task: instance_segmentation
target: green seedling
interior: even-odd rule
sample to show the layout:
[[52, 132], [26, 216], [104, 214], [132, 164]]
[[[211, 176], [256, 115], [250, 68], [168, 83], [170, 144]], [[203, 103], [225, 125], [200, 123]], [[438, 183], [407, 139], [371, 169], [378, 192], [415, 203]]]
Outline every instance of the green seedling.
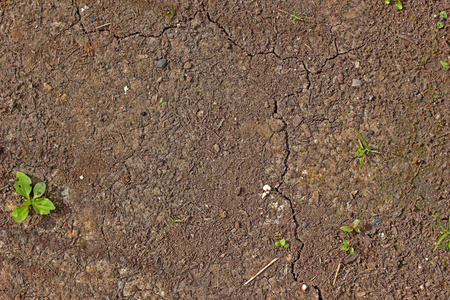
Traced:
[[184, 221], [180, 220], [176, 220], [172, 219], [169, 215], [167, 215], [168, 217], [171, 221], [171, 223], [160, 233], [161, 235], [169, 229], [172, 225], [176, 223], [180, 223]]
[[302, 16], [298, 17], [296, 15], [297, 8], [295, 8], [293, 14], [291, 16], [291, 20], [289, 20], [293, 23], [298, 20], [301, 20], [307, 18], [306, 16]]
[[450, 59], [449, 62], [441, 61], [440, 62], [444, 68], [449, 69], [450, 69]]
[[359, 131], [358, 133], [361, 137], [363, 141], [362, 143], [358, 138], [358, 142], [355, 141], [355, 143], [358, 149], [357, 150], [355, 153], [355, 156], [357, 156], [361, 158], [360, 166], [362, 166], [363, 165], [365, 156], [372, 152], [375, 153], [379, 153], [379, 152], [372, 149], [373, 148], [379, 148], [376, 146], [371, 144], [370, 145]]
[[445, 11], [441, 11], [439, 14], [439, 19], [440, 19], [437, 23], [437, 28], [440, 29], [444, 27], [444, 25], [443, 21], [447, 19], [447, 13]]
[[275, 245], [277, 247], [282, 247], [289, 248], [290, 244], [285, 241], [287, 240], [283, 239], [281, 240], [276, 242]]
[[341, 246], [340, 250], [347, 251], [352, 255], [354, 255], [354, 249], [348, 240], [344, 239], [343, 241], [343, 245]]
[[160, 104], [163, 106], [167, 105], [167, 102], [163, 100], [165, 99], [162, 97], [161, 97], [158, 102]]
[[359, 230], [358, 226], [361, 220], [355, 219], [352, 224], [351, 226], [344, 226], [340, 227], [341, 230], [345, 232], [347, 232], [351, 234], [356, 233], [360, 233], [360, 228]]
[[[402, 10], [403, 8], [402, 2], [399, 0], [397, 0], [394, 4], [394, 5], [398, 10]], [[391, 0], [385, 0], [385, 4], [390, 4], [391, 2]]]
[[[437, 221], [439, 225], [439, 228], [437, 225], [433, 224], [431, 225], [437, 228], [442, 234], [442, 235], [438, 240], [436, 246], [433, 250], [433, 252], [439, 247], [444, 247], [448, 249], [450, 252], [450, 217], [449, 220], [449, 225], [448, 230], [443, 227], [441, 223], [441, 221], [437, 216], [433, 215], [432, 215]], [[442, 243], [445, 238], [448, 238], [447, 243], [444, 244]]]
[[[25, 220], [29, 213], [29, 206], [32, 205], [36, 211], [40, 214], [46, 215], [50, 213], [50, 211], [55, 209], [54, 205], [49, 199], [45, 198], [41, 198], [47, 188], [44, 182], [40, 182], [34, 185], [33, 189], [31, 185], [33, 181], [25, 174], [17, 171], [16, 176], [18, 180], [15, 182], [14, 187], [18, 193], [25, 197], [26, 199], [22, 206], [15, 209], [12, 214], [12, 218], [17, 222], [20, 223]], [[33, 196], [31, 199], [30, 196], [32, 189], [33, 191]]]
[[175, 15], [176, 13], [176, 11], [174, 7], [170, 5], [165, 5], [164, 7], [160, 8], [161, 13], [165, 16], [167, 24], [168, 23], [170, 23]]
[[278, 10], [284, 13], [289, 14], [291, 18], [290, 18], [289, 22], [290, 22], [294, 23], [295, 21], [300, 20], [307, 18], [307, 16], [299, 16], [301, 17], [296, 16], [296, 12], [298, 8], [295, 8], [293, 14], [291, 14], [283, 10], [280, 9]]

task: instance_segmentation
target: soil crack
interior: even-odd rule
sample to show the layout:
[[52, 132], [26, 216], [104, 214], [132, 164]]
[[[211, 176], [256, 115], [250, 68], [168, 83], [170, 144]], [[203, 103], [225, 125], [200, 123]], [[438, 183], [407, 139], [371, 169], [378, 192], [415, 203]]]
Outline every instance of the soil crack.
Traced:
[[[285, 139], [286, 153], [284, 161], [284, 168], [283, 172], [280, 177], [281, 177], [281, 183], [275, 187], [275, 191], [283, 198], [288, 201], [291, 211], [292, 215], [292, 219], [295, 225], [294, 236], [297, 241], [301, 243], [301, 245], [299, 249], [296, 253], [294, 258], [291, 264], [291, 273], [295, 281], [299, 280], [298, 279], [295, 273], [295, 267], [294, 269], [295, 264], [299, 259], [304, 246], [304, 242], [300, 238], [297, 233], [299, 226], [300, 226], [296, 216], [292, 199], [283, 193], [280, 188], [284, 183], [284, 178], [287, 173], [288, 167], [288, 161], [291, 153], [289, 145], [289, 135], [287, 131], [286, 123], [284, 119], [280, 118], [284, 122], [284, 127], [283, 131], [285, 135]], [[275, 101], [274, 110], [274, 116], [278, 111], [278, 101]]]

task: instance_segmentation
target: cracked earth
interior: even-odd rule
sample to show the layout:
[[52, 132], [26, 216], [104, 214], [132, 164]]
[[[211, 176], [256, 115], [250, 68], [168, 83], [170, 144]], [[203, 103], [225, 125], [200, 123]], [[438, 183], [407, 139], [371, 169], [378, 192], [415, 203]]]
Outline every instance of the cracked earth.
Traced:
[[[0, 238], [0, 299], [440, 299], [449, 299], [448, 270], [449, 252], [442, 248], [433, 252], [439, 233], [432, 215], [449, 220], [449, 73], [438, 61], [449, 59], [448, 22], [439, 30], [435, 27], [436, 12], [447, 9], [445, 1], [405, 1], [402, 12], [382, 1], [165, 1], [1, 1], [0, 5]], [[58, 209], [46, 217], [33, 213], [20, 225], [9, 216], [22, 201], [13, 188], [16, 170], [29, 174], [34, 180], [47, 182], [47, 195]], [[381, 154], [368, 154], [362, 166], [355, 154], [359, 131]], [[361, 219], [361, 234], [350, 236], [338, 228]], [[344, 239], [349, 239], [355, 249], [355, 256], [339, 249]], [[276, 257], [280, 259], [247, 285], [243, 284]], [[275, 242], [286, 238], [290, 248], [276, 247]], [[266, 184], [273, 188], [266, 197], [261, 197]], [[305, 18], [293, 21], [291, 12]], [[171, 219], [180, 221], [167, 229]]]

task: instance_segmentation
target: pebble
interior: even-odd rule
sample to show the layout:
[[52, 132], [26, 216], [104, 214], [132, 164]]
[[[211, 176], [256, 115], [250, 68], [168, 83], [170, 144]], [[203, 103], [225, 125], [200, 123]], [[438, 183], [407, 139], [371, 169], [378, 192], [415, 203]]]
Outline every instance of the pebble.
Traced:
[[284, 122], [282, 120], [278, 119], [271, 119], [268, 121], [270, 128], [271, 128], [273, 132], [279, 132], [283, 130], [284, 126]]
[[382, 228], [383, 224], [383, 223], [380, 217], [378, 216], [377, 215], [371, 223], [371, 227], [375, 229], [377, 229]]
[[141, 116], [146, 116], [147, 114], [144, 110], [142, 113], [141, 111]]
[[310, 225], [306, 222], [302, 222], [302, 226], [305, 228], [307, 228], [308, 225]]
[[353, 79], [352, 83], [352, 87], [360, 87], [361, 85], [361, 81], [357, 79]]
[[159, 59], [156, 64], [156, 67], [161, 68], [162, 68], [166, 67], [168, 63], [166, 59]]
[[192, 63], [188, 62], [187, 61], [184, 65], [184, 69], [188, 69], [192, 68]]
[[217, 153], [221, 152], [220, 151], [220, 146], [218, 144], [214, 144], [213, 147], [214, 151]]

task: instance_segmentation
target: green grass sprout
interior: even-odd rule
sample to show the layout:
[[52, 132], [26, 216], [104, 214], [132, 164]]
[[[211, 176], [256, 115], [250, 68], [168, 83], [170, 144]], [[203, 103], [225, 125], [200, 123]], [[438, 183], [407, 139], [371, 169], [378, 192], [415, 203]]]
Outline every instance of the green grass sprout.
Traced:
[[[450, 217], [449, 220], [449, 225], [448, 230], [443, 227], [441, 223], [441, 221], [437, 216], [433, 215], [432, 215], [437, 221], [439, 225], [439, 228], [437, 225], [433, 224], [431, 225], [437, 228], [442, 234], [440, 238], [438, 240], [436, 246], [433, 250], [433, 252], [439, 247], [444, 247], [448, 249], [450, 252]], [[442, 243], [445, 238], [448, 238], [447, 243], [444, 244]]]
[[160, 233], [161, 235], [169, 229], [172, 225], [176, 223], [180, 223], [184, 221], [180, 220], [176, 220], [172, 219], [167, 213], [168, 218], [171, 220], [171, 223]]
[[361, 137], [363, 141], [362, 143], [359, 139], [357, 143], [355, 140], [355, 143], [358, 149], [357, 150], [355, 153], [355, 156], [357, 156], [361, 158], [360, 166], [362, 166], [364, 162], [365, 156], [372, 152], [375, 153], [379, 153], [379, 152], [372, 149], [373, 148], [379, 148], [376, 146], [371, 144], [370, 145], [359, 131], [358, 133]]

